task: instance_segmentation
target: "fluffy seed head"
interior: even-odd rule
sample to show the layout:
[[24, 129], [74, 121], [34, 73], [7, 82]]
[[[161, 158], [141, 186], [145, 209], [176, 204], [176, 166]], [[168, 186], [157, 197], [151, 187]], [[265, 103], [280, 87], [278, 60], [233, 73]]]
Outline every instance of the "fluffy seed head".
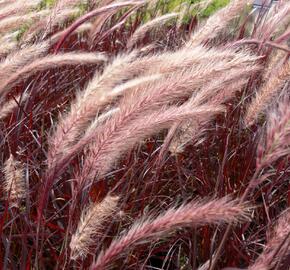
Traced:
[[102, 225], [116, 210], [119, 198], [114, 196], [108, 195], [103, 201], [99, 203], [93, 204], [85, 210], [84, 210], [77, 228], [75, 233], [72, 236], [70, 244], [71, 254], [71, 259], [76, 259], [80, 257], [83, 258], [89, 253], [89, 249], [92, 245], [96, 236], [102, 229]]
[[3, 170], [4, 174], [4, 189], [6, 193], [8, 199], [12, 204], [10, 205], [17, 207], [19, 204], [19, 200], [25, 197], [26, 192], [25, 189], [24, 174], [24, 170], [23, 166], [20, 162], [15, 159], [13, 155], [10, 155], [9, 159], [5, 162]]

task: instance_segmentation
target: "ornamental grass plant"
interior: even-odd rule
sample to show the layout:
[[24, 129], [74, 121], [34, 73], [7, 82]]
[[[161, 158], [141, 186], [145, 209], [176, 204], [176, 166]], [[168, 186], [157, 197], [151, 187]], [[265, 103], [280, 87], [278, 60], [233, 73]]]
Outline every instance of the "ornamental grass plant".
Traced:
[[1, 0], [0, 5], [0, 121], [1, 128], [0, 161], [1, 170], [0, 203], [0, 269], [120, 269], [215, 270], [219, 269], [288, 270], [290, 263], [290, 106], [289, 102], [290, 84], [290, 1], [280, 0], [271, 6], [256, 8], [253, 0], [202, 1], [132, 0]]

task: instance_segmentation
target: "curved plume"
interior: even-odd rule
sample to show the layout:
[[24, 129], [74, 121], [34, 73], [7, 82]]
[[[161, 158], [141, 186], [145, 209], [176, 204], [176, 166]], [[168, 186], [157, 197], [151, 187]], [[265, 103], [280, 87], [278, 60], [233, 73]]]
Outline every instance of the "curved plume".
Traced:
[[141, 26], [133, 33], [132, 37], [128, 40], [127, 45], [128, 48], [132, 48], [135, 44], [145, 36], [147, 32], [163, 24], [164, 24], [170, 20], [171, 20], [178, 17], [179, 13], [170, 13], [153, 19]]
[[249, 126], [255, 123], [258, 119], [266, 110], [269, 106], [273, 100], [282, 90], [283, 85], [290, 79], [290, 61], [288, 61], [277, 70], [270, 74], [270, 78], [261, 87], [260, 91], [257, 92], [256, 95], [249, 105], [246, 112], [245, 121], [246, 125]]
[[231, 21], [235, 18], [240, 15], [240, 12], [244, 9], [246, 5], [252, 4], [254, 0], [232, 0], [227, 6], [222, 9], [218, 11], [207, 20], [204, 26], [200, 27], [193, 35], [189, 41], [188, 40], [187, 46], [193, 46], [204, 42], [217, 36], [228, 24]]
[[42, 43], [34, 44], [23, 48], [14, 52], [6, 57], [1, 63], [0, 61], [0, 78], [1, 86], [6, 79], [7, 81], [7, 76], [13, 74], [19, 69], [32, 62], [42, 56], [48, 51], [49, 47], [49, 43], [48, 42], [44, 42]]
[[5, 162], [3, 170], [4, 174], [4, 188], [6, 195], [8, 199], [11, 203], [11, 206], [18, 207], [20, 199], [25, 198], [26, 194], [25, 184], [24, 179], [24, 169], [22, 163], [21, 163], [15, 159], [13, 155], [10, 155], [9, 159]]
[[103, 223], [107, 220], [113, 215], [116, 210], [119, 198], [111, 195], [107, 195], [102, 201], [98, 203], [94, 203], [81, 213], [82, 215], [77, 228], [75, 232], [72, 236], [70, 244], [71, 254], [71, 259], [85, 258], [89, 251], [90, 246], [94, 243], [94, 239], [102, 229]]
[[121, 237], [113, 241], [109, 247], [102, 253], [99, 256], [96, 263], [90, 268], [93, 270], [101, 270], [108, 269], [109, 265], [119, 256], [139, 243], [148, 240], [156, 238], [160, 239], [166, 237], [171, 232], [182, 227], [191, 227], [202, 226], [208, 224], [218, 224], [236, 222], [243, 220], [247, 217], [246, 210], [247, 212], [247, 207], [238, 204], [237, 201], [232, 201], [227, 198], [223, 198], [218, 200], [212, 200], [207, 203], [202, 203], [193, 201], [176, 209], [173, 208], [160, 215], [155, 218], [149, 218], [136, 222], [133, 225], [130, 230]]
[[74, 31], [82, 24], [92, 18], [102, 13], [112, 10], [117, 10], [124, 7], [133, 5], [137, 5], [144, 4], [144, 2], [122, 2], [120, 3], [113, 4], [103, 7], [102, 7], [96, 10], [94, 10], [86, 14], [73, 23], [66, 31], [61, 38], [55, 48], [55, 53], [57, 53], [69, 35]]
[[275, 269], [275, 267], [280, 265], [281, 268], [277, 269], [286, 269], [289, 265], [287, 260], [284, 265], [284, 261], [290, 253], [290, 208], [287, 208], [281, 215], [277, 222], [273, 231], [271, 234], [272, 235], [265, 246], [264, 251], [259, 256], [255, 262], [247, 269], [252, 270], [262, 270]]
[[49, 55], [33, 62], [19, 70], [5, 81], [3, 83], [0, 88], [0, 96], [4, 96], [12, 87], [16, 85], [22, 80], [24, 80], [36, 72], [67, 65], [83, 65], [94, 64], [102, 62], [106, 60], [106, 58], [103, 54], [87, 53], [63, 53], [65, 54], [53, 55]]

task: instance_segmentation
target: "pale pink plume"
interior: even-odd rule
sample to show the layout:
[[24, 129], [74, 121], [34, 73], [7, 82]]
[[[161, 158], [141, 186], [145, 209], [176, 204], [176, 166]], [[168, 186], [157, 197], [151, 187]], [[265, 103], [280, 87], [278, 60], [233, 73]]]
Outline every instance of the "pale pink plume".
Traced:
[[133, 33], [132, 37], [128, 40], [127, 45], [128, 48], [132, 48], [138, 41], [142, 40], [148, 31], [152, 31], [152, 30], [157, 28], [171, 20], [175, 19], [177, 18], [179, 14], [177, 13], [169, 13], [153, 19], [149, 21], [141, 26]]
[[40, 0], [19, 0], [15, 1], [11, 0], [10, 1], [0, 2], [0, 20], [1, 20], [10, 16], [21, 15], [27, 14], [30, 11], [38, 5], [42, 1]]
[[286, 98], [278, 103], [278, 108], [273, 110], [269, 111], [268, 118], [268, 123], [266, 132], [265, 137], [258, 146], [257, 161], [257, 168], [262, 168], [265, 166], [269, 166], [280, 158], [290, 155], [290, 111], [289, 100], [290, 99]]
[[63, 66], [72, 65], [85, 65], [101, 63], [105, 61], [106, 59], [105, 55], [100, 53], [79, 53], [73, 52], [75, 53], [66, 53], [55, 55], [49, 55], [39, 59], [27, 65], [20, 69], [14, 74], [8, 76], [6, 80], [3, 80], [2, 84], [0, 87], [0, 97], [4, 95], [12, 88], [17, 85], [20, 81], [25, 80], [29, 77], [36, 72], [47, 70]]
[[216, 200], [212, 200], [206, 203], [194, 201], [181, 206], [178, 208], [172, 208], [157, 217], [144, 218], [134, 223], [131, 228], [122, 236], [112, 241], [111, 245], [103, 252], [99, 256], [95, 264], [90, 268], [94, 270], [100, 270], [109, 269], [114, 260], [120, 257], [127, 252], [135, 247], [139, 243], [149, 242], [170, 236], [173, 231], [186, 227], [193, 227], [202, 226], [208, 224], [212, 224], [233, 223], [245, 220], [247, 216], [247, 212], [248, 208], [244, 205], [240, 205], [237, 201], [232, 201], [227, 197]]
[[76, 8], [66, 8], [62, 10], [60, 10], [62, 11], [55, 15], [54, 20], [49, 22], [49, 24], [48, 25], [48, 20], [50, 17], [51, 13], [49, 13], [45, 16], [41, 16], [43, 17], [37, 22], [31, 25], [28, 30], [26, 30], [23, 34], [20, 40], [24, 43], [31, 42], [35, 37], [36, 36], [41, 33], [41, 37], [43, 41], [50, 33], [54, 31], [56, 26], [65, 26], [66, 21], [70, 19], [73, 16], [77, 15], [80, 9]]
[[20, 25], [27, 24], [31, 24], [36, 22], [42, 18], [42, 17], [47, 15], [49, 14], [49, 10], [40, 10], [42, 11], [32, 12], [24, 15], [14, 16], [8, 17], [2, 20], [0, 20], [0, 32], [6, 32], [10, 31], [15, 30], [20, 27], [18, 26]]
[[49, 48], [49, 44], [48, 42], [45, 42], [41, 43], [35, 44], [28, 46], [27, 46], [8, 55], [4, 60], [0, 62], [0, 78], [1, 86], [6, 79], [7, 81], [7, 77], [12, 75], [19, 69], [39, 58], [45, 54], [48, 50]]
[[249, 126], [253, 124], [258, 120], [259, 116], [263, 115], [263, 114], [269, 106], [282, 90], [283, 87], [290, 78], [290, 61], [287, 61], [286, 63], [280, 66], [278, 70], [276, 70], [270, 74], [268, 73], [268, 77], [265, 83], [262, 85], [260, 90], [256, 94], [256, 95], [249, 105], [246, 112], [245, 121], [246, 125]]
[[116, 211], [119, 198], [115, 196], [107, 195], [101, 202], [97, 203], [93, 203], [86, 209], [82, 213], [82, 215], [77, 228], [75, 232], [72, 236], [70, 244], [71, 254], [71, 259], [77, 259], [80, 257], [84, 259], [89, 252], [92, 245], [94, 244], [95, 240], [102, 231], [104, 222], [108, 220], [108, 219], [112, 220], [112, 217]]
[[260, 270], [283, 269], [287, 269], [287, 262], [283, 262], [285, 258], [290, 255], [290, 208], [287, 208], [281, 215], [277, 221], [273, 231], [270, 238], [265, 245], [264, 250], [259, 256], [255, 262], [247, 269], [252, 270]]
[[4, 185], [3, 185], [5, 193], [7, 200], [9, 200], [11, 206], [18, 207], [21, 199], [25, 198], [26, 194], [24, 175], [24, 168], [22, 163], [16, 160], [14, 156], [10, 155], [9, 159], [5, 161], [3, 170], [4, 176]]
[[191, 46], [203, 43], [204, 42], [215, 37], [234, 19], [241, 14], [241, 12], [247, 5], [251, 5], [253, 2], [253, 0], [231, 0], [229, 4], [225, 7], [219, 10], [208, 19], [205, 24], [196, 31], [191, 38], [187, 43], [187, 46]]
[[10, 33], [5, 35], [0, 38], [0, 65], [1, 63], [1, 59], [3, 59], [10, 53], [17, 48], [17, 43], [16, 39], [18, 32], [13, 32], [15, 33]]

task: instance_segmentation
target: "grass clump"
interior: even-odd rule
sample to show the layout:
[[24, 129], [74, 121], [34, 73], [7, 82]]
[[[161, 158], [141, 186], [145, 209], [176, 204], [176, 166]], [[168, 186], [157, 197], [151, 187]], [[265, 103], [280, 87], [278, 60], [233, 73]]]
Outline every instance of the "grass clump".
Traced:
[[[0, 269], [7, 269], [79, 269], [105, 270], [110, 269], [204, 269], [213, 270], [234, 267], [240, 269], [287, 269], [289, 258], [290, 157], [289, 56], [289, 20], [290, 2], [282, 1], [268, 11], [251, 14], [250, 3], [244, 0], [201, 2], [175, 1], [140, 2], [134, 1], [62, 1], [63, 7], [56, 10], [55, 1], [42, 1], [38, 10], [30, 10], [35, 3], [27, 0], [25, 8], [3, 2], [0, 24], [5, 33], [1, 36], [0, 53], [0, 120], [1, 129], [0, 160], [2, 184], [0, 188], [0, 231], [2, 238], [0, 245]], [[29, 19], [33, 18], [33, 23], [21, 23]]]

